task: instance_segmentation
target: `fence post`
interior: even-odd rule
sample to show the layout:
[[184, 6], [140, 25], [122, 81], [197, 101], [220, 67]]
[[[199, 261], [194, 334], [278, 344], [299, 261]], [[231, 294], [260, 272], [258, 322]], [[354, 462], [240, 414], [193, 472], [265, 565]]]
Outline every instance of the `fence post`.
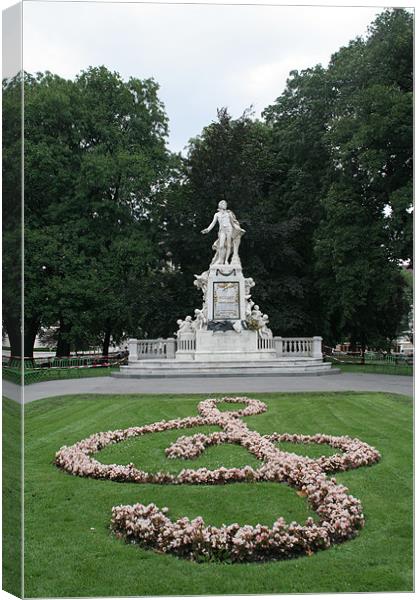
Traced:
[[176, 342], [175, 338], [167, 338], [166, 343], [166, 357], [169, 359], [174, 359], [175, 357], [176, 346]]
[[322, 337], [318, 336], [314, 336], [313, 338], [312, 353], [313, 358], [322, 358]]
[[131, 361], [138, 360], [137, 343], [137, 339], [131, 338], [128, 340], [129, 356], [129, 361]]
[[283, 348], [282, 337], [280, 336], [275, 336], [273, 339], [277, 357], [281, 357], [283, 354]]

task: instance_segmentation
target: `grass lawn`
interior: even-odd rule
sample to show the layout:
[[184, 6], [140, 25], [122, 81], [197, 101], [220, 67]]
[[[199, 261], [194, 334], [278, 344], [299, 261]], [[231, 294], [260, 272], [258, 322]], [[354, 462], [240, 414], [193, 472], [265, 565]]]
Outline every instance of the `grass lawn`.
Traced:
[[21, 459], [22, 410], [19, 404], [10, 400], [3, 399], [2, 414], [2, 477], [2, 538], [3, 544], [2, 567], [3, 575], [2, 588], [12, 594], [20, 596], [22, 591], [21, 580], [21, 571], [22, 557], [21, 548], [22, 540], [20, 535], [22, 510]]
[[339, 368], [341, 372], [345, 373], [348, 372], [354, 372], [359, 374], [368, 373], [392, 375], [413, 376], [413, 365], [401, 364], [396, 365], [391, 363], [366, 363], [365, 365], [331, 361], [333, 368]]
[[[309, 556], [291, 560], [244, 564], [196, 563], [142, 549], [115, 539], [108, 529], [112, 505], [140, 502], [168, 506], [170, 518], [202, 515], [207, 523], [217, 525], [233, 522], [271, 525], [279, 515], [302, 523], [311, 512], [304, 499], [282, 483], [242, 483], [219, 486], [201, 486], [138, 485], [79, 478], [60, 471], [52, 463], [56, 450], [97, 432], [197, 414], [196, 405], [205, 396], [97, 395], [68, 396], [36, 401], [25, 406], [25, 597], [169, 595], [403, 591], [412, 589], [412, 401], [408, 397], [379, 393], [300, 393], [296, 394], [252, 394], [268, 404], [268, 412], [245, 418], [249, 427], [262, 433], [283, 432], [314, 434], [318, 432], [358, 437], [377, 448], [382, 454], [381, 463], [335, 475], [363, 503], [366, 525], [355, 539]], [[223, 445], [212, 447], [194, 461], [168, 460], [163, 450], [180, 435], [216, 429], [202, 427], [195, 430], [169, 431], [130, 440], [104, 450], [96, 456], [104, 462], [134, 463], [145, 470], [168, 470], [175, 472], [184, 467], [257, 465], [258, 461], [242, 447]], [[284, 449], [319, 457], [320, 447], [281, 444]], [[323, 445], [322, 454], [330, 449]]]
[[[55, 380], [111, 376], [112, 372], [119, 371], [119, 366], [113, 366], [109, 367], [79, 368], [74, 367], [70, 368], [55, 368], [33, 369], [25, 369], [24, 374], [24, 384], [28, 385], [41, 382]], [[4, 379], [20, 385], [21, 379], [21, 373], [20, 369], [5, 366], [2, 370], [2, 375]]]

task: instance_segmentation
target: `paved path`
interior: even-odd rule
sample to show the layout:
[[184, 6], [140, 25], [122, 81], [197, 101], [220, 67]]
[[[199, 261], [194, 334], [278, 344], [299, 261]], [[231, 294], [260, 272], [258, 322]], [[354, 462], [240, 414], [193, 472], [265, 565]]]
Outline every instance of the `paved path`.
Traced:
[[[52, 381], [29, 385], [24, 388], [25, 403], [47, 397], [71, 394], [158, 394], [199, 393], [207, 394], [218, 393], [289, 392], [320, 391], [378, 391], [395, 393], [413, 396], [413, 381], [412, 377], [372, 374], [338, 373], [338, 374], [319, 376], [244, 377], [149, 379], [126, 379], [107, 377]], [[18, 400], [19, 387], [3, 380], [3, 395]]]

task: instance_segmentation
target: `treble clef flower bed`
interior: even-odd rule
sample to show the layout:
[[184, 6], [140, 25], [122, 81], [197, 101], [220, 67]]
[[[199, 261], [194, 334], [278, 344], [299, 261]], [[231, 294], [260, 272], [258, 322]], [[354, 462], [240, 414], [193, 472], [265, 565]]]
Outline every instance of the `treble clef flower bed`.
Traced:
[[[112, 508], [111, 528], [117, 536], [144, 547], [194, 560], [228, 560], [232, 562], [258, 561], [288, 558], [328, 548], [331, 544], [340, 543], [353, 537], [364, 524], [364, 517], [360, 501], [349, 494], [348, 489], [326, 474], [336, 471], [343, 471], [373, 464], [379, 461], [381, 455], [375, 448], [357, 439], [344, 436], [291, 434], [287, 433], [263, 435], [249, 429], [241, 417], [263, 413], [268, 409], [263, 401], [243, 397], [202, 400], [198, 405], [199, 416], [157, 422], [144, 426], [97, 433], [69, 447], [64, 446], [56, 453], [55, 464], [72, 475], [134, 483], [213, 485], [237, 482], [273, 482], [286, 484], [296, 489], [307, 501], [318, 517], [317, 521], [309, 517], [303, 525], [293, 522], [289, 524], [280, 516], [271, 527], [231, 524], [220, 527], [206, 525], [201, 517], [191, 520], [186, 517], [173, 521], [167, 516], [168, 509], [151, 504], [146, 506], [141, 504], [116, 506]], [[247, 466], [241, 468], [183, 469], [176, 475], [165, 472], [149, 473], [136, 468], [132, 463], [127, 465], [103, 464], [93, 458], [94, 454], [106, 447], [138, 436], [165, 431], [190, 428], [205, 425], [215, 425], [221, 428], [220, 432], [180, 437], [166, 449], [167, 458], [197, 458], [209, 446], [228, 443], [241, 445], [263, 463], [258, 469]], [[280, 450], [276, 445], [281, 442], [327, 444], [343, 453], [313, 459]], [[220, 403], [244, 403], [246, 407], [235, 411], [220, 411], [216, 405]]]

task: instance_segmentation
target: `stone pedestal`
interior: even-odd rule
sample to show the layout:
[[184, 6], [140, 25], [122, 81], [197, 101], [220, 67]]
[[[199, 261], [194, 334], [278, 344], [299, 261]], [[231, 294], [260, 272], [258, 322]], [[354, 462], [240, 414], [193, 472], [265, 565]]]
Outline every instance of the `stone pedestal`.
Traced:
[[209, 233], [218, 222], [219, 226], [219, 237], [213, 244], [214, 256], [209, 268], [200, 274], [195, 274], [194, 286], [202, 292], [202, 305], [184, 318], [177, 320], [176, 338], [149, 340], [129, 340], [129, 364], [121, 369], [121, 376], [135, 377], [220, 376], [303, 374], [322, 374], [330, 371], [330, 363], [322, 364], [322, 339], [318, 337], [274, 337], [269, 325], [269, 318], [251, 298], [255, 283], [252, 277], [244, 277], [238, 251], [242, 236], [244, 232], [232, 211], [227, 210], [226, 201], [220, 201], [210, 226], [202, 231], [203, 235]]
[[188, 321], [189, 317], [183, 322], [182, 329], [178, 332], [176, 360], [192, 360], [200, 362], [220, 362], [266, 360], [276, 358], [276, 352], [271, 332], [267, 329], [264, 333], [249, 328], [247, 320], [250, 316], [253, 304], [250, 300], [250, 289], [254, 283], [252, 279], [244, 277], [239, 258], [228, 265], [217, 263], [210, 265], [209, 270], [197, 278], [200, 282], [200, 287], [203, 291], [203, 307], [201, 311], [202, 320]]
[[272, 343], [269, 347], [264, 347], [266, 344], [261, 343], [261, 339], [256, 331], [243, 330], [239, 333], [233, 330], [229, 331], [198, 331], [196, 337], [196, 346], [194, 360], [204, 362], [212, 362], [251, 361], [266, 360], [276, 358], [276, 352]]
[[207, 312], [206, 317], [208, 322], [232, 321], [245, 320], [246, 316], [245, 285], [245, 279], [240, 265], [225, 265], [215, 264], [210, 267], [208, 277], [206, 302]]

